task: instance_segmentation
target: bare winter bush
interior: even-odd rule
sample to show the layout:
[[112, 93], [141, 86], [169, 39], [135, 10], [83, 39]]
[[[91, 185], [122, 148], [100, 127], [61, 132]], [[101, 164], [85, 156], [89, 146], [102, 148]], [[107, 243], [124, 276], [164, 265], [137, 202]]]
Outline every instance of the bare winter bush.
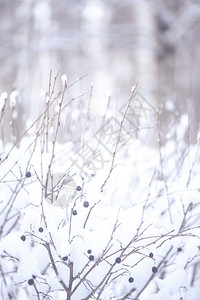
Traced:
[[[83, 299], [197, 299], [200, 291], [198, 284], [200, 275], [198, 270], [200, 250], [199, 238], [200, 234], [199, 217], [199, 139], [194, 145], [185, 143], [183, 138], [188, 130], [187, 116], [183, 116], [168, 133], [168, 142], [162, 147], [162, 133], [160, 129], [161, 112], [157, 109], [154, 122], [157, 145], [156, 149], [148, 148], [130, 134], [142, 130], [141, 127], [131, 128], [129, 133], [123, 129], [137, 88], [132, 89], [130, 97], [126, 102], [126, 107], [120, 121], [108, 111], [102, 118], [102, 129], [114, 117], [117, 133], [110, 124], [108, 133], [101, 131], [101, 139], [97, 140], [94, 136], [88, 140], [87, 135], [92, 122], [89, 117], [92, 91], [68, 98], [68, 92], [82, 78], [71, 84], [67, 84], [67, 77], [63, 77], [63, 90], [55, 96], [55, 86], [58, 79], [58, 73], [52, 81], [51, 75], [44, 111], [26, 130], [19, 139], [13, 141], [13, 145], [1, 143], [1, 163], [0, 186], [1, 190], [0, 209], [0, 273], [0, 293], [2, 299]], [[73, 143], [69, 141], [62, 144], [58, 142], [59, 130], [63, 125], [64, 120], [73, 116], [72, 103], [80, 101], [85, 94], [89, 98], [85, 116], [81, 116], [85, 121], [79, 151], [75, 152]], [[111, 146], [108, 152], [102, 142], [106, 136]], [[147, 132], [152, 128], [143, 126]], [[176, 134], [176, 141], [170, 139]]]

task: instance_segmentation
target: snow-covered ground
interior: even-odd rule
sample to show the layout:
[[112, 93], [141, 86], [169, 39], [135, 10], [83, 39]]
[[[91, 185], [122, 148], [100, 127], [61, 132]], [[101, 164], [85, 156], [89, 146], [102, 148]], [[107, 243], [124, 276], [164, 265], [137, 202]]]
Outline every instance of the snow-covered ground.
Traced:
[[[96, 138], [87, 139], [86, 132], [84, 144], [80, 142], [79, 150], [74, 150], [73, 143], [69, 142], [62, 144], [57, 141], [60, 122], [65, 111], [62, 96], [57, 99], [57, 105], [53, 114], [53, 130], [50, 126], [52, 113], [49, 108], [54, 100], [53, 95], [47, 99], [45, 112], [21, 138], [20, 142], [14, 145], [1, 143], [0, 192], [0, 298], [5, 300], [10, 299], [57, 299], [61, 300], [98, 299], [106, 300], [110, 299], [171, 300], [199, 300], [200, 233], [199, 210], [200, 197], [199, 170], [200, 166], [199, 147], [199, 140], [192, 144], [185, 139], [188, 130], [187, 115], [180, 117], [175, 127], [169, 129], [167, 142], [161, 147], [161, 131], [155, 139], [157, 143], [154, 148], [149, 147], [137, 138], [131, 138], [120, 148], [122, 128], [118, 129], [118, 135], [108, 152], [104, 143], [98, 143]], [[68, 87], [64, 83], [64, 91]], [[169, 138], [176, 136], [176, 140]]]

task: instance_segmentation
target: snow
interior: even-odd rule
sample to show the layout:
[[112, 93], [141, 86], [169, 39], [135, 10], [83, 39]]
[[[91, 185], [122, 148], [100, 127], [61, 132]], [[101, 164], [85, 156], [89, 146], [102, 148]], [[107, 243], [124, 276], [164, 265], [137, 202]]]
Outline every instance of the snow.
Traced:
[[[117, 152], [113, 170], [108, 177], [112, 159], [112, 154], [100, 149], [105, 161], [101, 169], [97, 169], [95, 175], [88, 180], [80, 176], [80, 171], [76, 165], [71, 166], [70, 158], [81, 154], [73, 149], [72, 142], [60, 144], [56, 141], [55, 150], [49, 141], [47, 153], [42, 146], [43, 136], [36, 137], [33, 129], [23, 137], [18, 148], [8, 144], [1, 144], [1, 152], [0, 185], [1, 189], [0, 214], [0, 255], [1, 271], [3, 275], [0, 280], [2, 291], [6, 294], [5, 280], [9, 287], [9, 291], [15, 294], [15, 299], [36, 299], [34, 287], [28, 284], [28, 280], [35, 276], [34, 281], [38, 291], [59, 300], [66, 299], [66, 293], [59, 281], [63, 281], [68, 288], [71, 278], [69, 273], [73, 271], [72, 300], [91, 297], [87, 299], [120, 299], [126, 295], [134, 288], [131, 297], [143, 300], [178, 299], [184, 295], [184, 300], [197, 300], [199, 292], [198, 280], [199, 276], [198, 266], [200, 254], [199, 243], [200, 230], [199, 225], [199, 144], [188, 147], [183, 138], [188, 126], [188, 115], [182, 115], [174, 130], [177, 134], [177, 142], [169, 139], [161, 149], [148, 147], [139, 140], [133, 139]], [[52, 186], [47, 184], [47, 179], [62, 192], [57, 194], [53, 193], [50, 201], [45, 195], [45, 188], [51, 193]], [[68, 181], [63, 180], [71, 176], [73, 183], [70, 187], [72, 194], [68, 195]], [[15, 108], [17, 93], [12, 93], [11, 107]], [[161, 171], [160, 158], [160, 150], [162, 154], [164, 179]], [[152, 270], [155, 265], [159, 271], [153, 275]], [[128, 280], [131, 275], [135, 279], [132, 284]], [[102, 192], [101, 188], [107, 177], [108, 179]], [[84, 201], [89, 201], [89, 207], [84, 207]], [[74, 119], [78, 112], [70, 112]], [[26, 171], [31, 172], [31, 177], [26, 177]], [[94, 140], [90, 139], [89, 143], [93, 147]], [[95, 260], [90, 259], [89, 249]], [[27, 238], [24, 242], [21, 238], [22, 234]], [[149, 252], [153, 252], [153, 258], [149, 257]], [[81, 187], [80, 191], [75, 190], [77, 186]], [[121, 262], [115, 263], [120, 256]], [[68, 255], [67, 261], [62, 259]], [[43, 231], [38, 231], [41, 226]]]
[[50, 101], [50, 97], [48, 95], [46, 98], [46, 104], [49, 104]]
[[136, 87], [137, 86], [133, 86], [131, 89], [131, 93], [133, 93], [135, 91]]
[[18, 118], [18, 113], [15, 109], [12, 113], [12, 119], [15, 120]]
[[10, 97], [10, 107], [13, 108], [16, 106], [17, 100], [19, 95], [19, 91], [15, 90], [11, 92]]
[[61, 77], [61, 78], [64, 88], [67, 84], [67, 78], [66, 74], [63, 74]]

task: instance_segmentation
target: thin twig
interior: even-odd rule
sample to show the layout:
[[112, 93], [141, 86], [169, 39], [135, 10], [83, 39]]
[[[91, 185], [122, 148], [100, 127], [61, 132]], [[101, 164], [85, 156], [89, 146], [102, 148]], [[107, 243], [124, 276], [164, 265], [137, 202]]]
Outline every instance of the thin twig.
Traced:
[[128, 102], [126, 109], [121, 122], [120, 121], [120, 126], [117, 140], [114, 151], [112, 156], [112, 160], [110, 169], [107, 177], [101, 187], [101, 192], [103, 192], [103, 190], [114, 169], [114, 165], [115, 159], [119, 144], [121, 137], [124, 121], [125, 121], [127, 113], [129, 108], [135, 92], [137, 87], [137, 83], [134, 88], [131, 91], [131, 95]]

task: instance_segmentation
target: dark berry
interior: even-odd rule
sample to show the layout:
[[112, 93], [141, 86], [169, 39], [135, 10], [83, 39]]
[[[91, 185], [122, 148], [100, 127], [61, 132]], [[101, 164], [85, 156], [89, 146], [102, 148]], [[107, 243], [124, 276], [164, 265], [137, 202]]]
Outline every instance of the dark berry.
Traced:
[[158, 270], [157, 267], [154, 266], [152, 269], [153, 274], [154, 273], [157, 273]]
[[128, 281], [131, 283], [135, 280], [134, 279], [133, 277], [130, 277]]
[[91, 254], [92, 251], [90, 249], [86, 252], [89, 254]]
[[21, 238], [22, 241], [25, 241], [26, 240], [26, 236], [24, 235], [22, 235]]
[[36, 279], [36, 276], [34, 275], [31, 276], [33, 277], [31, 278]]
[[65, 261], [69, 260], [68, 259], [68, 256], [64, 256], [62, 259]]
[[73, 210], [72, 213], [74, 216], [77, 215], [77, 211], [75, 210]]
[[152, 252], [150, 254], [149, 252], [149, 257], [152, 258], [154, 257], [152, 256], [154, 256]]
[[29, 285], [33, 285], [34, 284], [34, 280], [33, 279], [29, 279], [28, 282]]
[[89, 202], [88, 201], [84, 201], [83, 206], [87, 208], [88, 206], [89, 208]]
[[43, 232], [45, 230], [41, 227], [39, 227], [38, 231], [41, 232]]
[[117, 257], [115, 261], [115, 262], [119, 264], [120, 262], [121, 264], [121, 258], [119, 257]]
[[77, 191], [81, 191], [81, 187], [79, 186], [77, 186], [76, 189]]
[[29, 171], [27, 172], [26, 173], [26, 177], [29, 178], [31, 177], [31, 172]]
[[179, 246], [177, 249], [178, 252], [181, 252], [182, 250], [181, 246], [180, 248]]
[[94, 256], [92, 255], [90, 255], [89, 258], [90, 261], [93, 261], [94, 260]]

